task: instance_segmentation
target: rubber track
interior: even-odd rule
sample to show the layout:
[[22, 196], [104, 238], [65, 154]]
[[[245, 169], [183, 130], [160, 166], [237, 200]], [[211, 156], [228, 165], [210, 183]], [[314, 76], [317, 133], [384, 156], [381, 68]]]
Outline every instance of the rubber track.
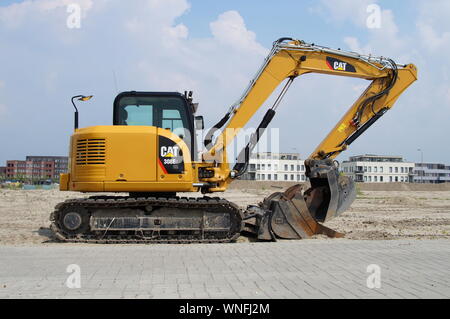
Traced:
[[[242, 229], [243, 212], [239, 209], [237, 205], [224, 199], [207, 197], [197, 198], [176, 197], [172, 198], [161, 198], [151, 197], [141, 198], [110, 196], [100, 196], [95, 197], [76, 199], [70, 199], [56, 205], [55, 210], [50, 217], [51, 223], [51, 230], [54, 232], [57, 239], [67, 242], [112, 244], [141, 243], [176, 243], [180, 244], [197, 243], [223, 243], [235, 241], [239, 236]], [[74, 206], [83, 207], [87, 209], [112, 208], [123, 208], [144, 207], [148, 205], [160, 207], [175, 207], [188, 210], [193, 208], [214, 209], [218, 209], [228, 211], [237, 218], [240, 219], [240, 227], [230, 234], [225, 238], [185, 238], [185, 235], [161, 235], [157, 238], [137, 238], [135, 234], [123, 235], [109, 235], [106, 233], [99, 237], [98, 233], [93, 233], [74, 235], [66, 234], [59, 226], [59, 215], [62, 210], [67, 207]]]

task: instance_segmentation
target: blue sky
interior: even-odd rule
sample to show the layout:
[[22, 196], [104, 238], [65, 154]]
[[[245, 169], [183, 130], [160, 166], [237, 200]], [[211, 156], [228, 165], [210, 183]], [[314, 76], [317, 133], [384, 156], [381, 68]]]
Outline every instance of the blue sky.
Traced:
[[19, 3], [23, 1], [20, 0], [3, 0], [0, 2], [0, 6], [10, 6], [8, 5], [15, 3]]
[[[311, 13], [311, 9], [320, 7], [320, 2], [313, 0], [284, 0], [275, 2], [271, 1], [251, 0], [239, 1], [239, 0], [217, 1], [191, 0], [191, 10], [178, 19], [189, 27], [190, 33], [193, 37], [208, 37], [210, 34], [208, 26], [219, 14], [231, 10], [237, 10], [244, 18], [248, 29], [255, 31], [260, 42], [268, 48], [274, 39], [291, 34], [295, 34], [310, 42], [323, 42], [331, 46], [342, 46], [341, 38], [336, 35], [350, 33], [361, 37], [368, 31], [364, 29], [355, 29], [353, 25], [342, 21], [334, 23], [326, 22], [317, 15]], [[416, 14], [416, 6], [410, 5], [411, 1], [402, 0], [400, 1], [378, 1], [381, 7], [402, 13], [403, 18], [398, 20], [400, 28], [407, 29], [415, 22], [407, 18]], [[338, 0], [335, 6], [339, 6]]]
[[[22, 1], [0, 0], [0, 166], [8, 159], [20, 159], [27, 155], [49, 154], [66, 155], [72, 126], [71, 96], [79, 93], [94, 94], [94, 100], [80, 107], [80, 122], [82, 126], [111, 123], [113, 99], [119, 90], [170, 91], [192, 89], [208, 126], [215, 123], [240, 95], [258, 68], [274, 40], [284, 35], [331, 47], [389, 56], [400, 63], [415, 63], [419, 69], [419, 78], [387, 114], [340, 156], [339, 161], [360, 153], [404, 155], [408, 160], [419, 161], [420, 155], [416, 148], [423, 148], [425, 161], [450, 162], [450, 147], [446, 146], [449, 130], [447, 122], [450, 115], [450, 25], [447, 21], [450, 14], [450, 2], [445, 0], [428, 2], [417, 0], [387, 1], [365, 0], [271, 1], [137, 0], [52, 0]], [[271, 127], [280, 128], [280, 151], [297, 150], [304, 158], [310, 153], [362, 91], [368, 83], [360, 80], [319, 76], [308, 76], [296, 81], [280, 107]], [[382, 11], [381, 29], [368, 29], [365, 24], [367, 4], [377, 3]], [[67, 29], [67, 5], [77, 2], [82, 8], [82, 25], [80, 29]], [[248, 126], [255, 126], [260, 120], [255, 118]], [[263, 108], [257, 115], [263, 116]]]

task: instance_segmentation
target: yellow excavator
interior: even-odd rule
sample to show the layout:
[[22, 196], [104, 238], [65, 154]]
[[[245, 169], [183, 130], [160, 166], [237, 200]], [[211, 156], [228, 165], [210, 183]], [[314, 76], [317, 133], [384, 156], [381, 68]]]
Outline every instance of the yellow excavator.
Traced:
[[[335, 158], [390, 109], [398, 98], [417, 78], [417, 69], [413, 64], [399, 65], [389, 58], [369, 56], [321, 46], [290, 38], [281, 38], [274, 42], [273, 47], [240, 99], [230, 107], [223, 118], [209, 130], [204, 140], [205, 150], [197, 159], [196, 130], [203, 130], [203, 117], [195, 115], [199, 104], [193, 102], [192, 92], [123, 92], [116, 96], [113, 107], [113, 125], [78, 128], [78, 112], [73, 99], [88, 100], [89, 96], [77, 96], [71, 99], [75, 109], [75, 131], [71, 137], [69, 173], [60, 175], [60, 191], [124, 193], [129, 194], [112, 196], [108, 194], [68, 200], [58, 204], [50, 217], [51, 228], [59, 240], [73, 242], [120, 243], [154, 243], [233, 242], [242, 234], [251, 235], [261, 240], [292, 239], [307, 238], [316, 234], [338, 237], [343, 235], [321, 224], [346, 211], [356, 197], [354, 181], [340, 174]], [[208, 194], [225, 191], [230, 184], [246, 172], [251, 152], [274, 116], [277, 108], [295, 78], [307, 73], [316, 73], [367, 79], [371, 83], [326, 137], [305, 161], [306, 173], [311, 186], [307, 189], [297, 184], [284, 191], [272, 194], [257, 205], [250, 205], [245, 210], [226, 200], [216, 197], [178, 197], [176, 193], [197, 192]], [[232, 167], [227, 157], [227, 147], [281, 82], [285, 82], [273, 106], [268, 109], [258, 127]]]

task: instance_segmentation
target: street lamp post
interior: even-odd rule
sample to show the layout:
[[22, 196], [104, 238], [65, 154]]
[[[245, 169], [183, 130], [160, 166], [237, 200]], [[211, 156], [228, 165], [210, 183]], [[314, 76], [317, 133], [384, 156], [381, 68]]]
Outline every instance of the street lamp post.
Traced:
[[425, 171], [424, 172], [423, 161], [423, 153], [422, 149], [421, 150], [420, 148], [416, 150], [419, 151], [421, 154], [421, 170], [422, 168], [421, 173], [421, 183], [423, 183], [423, 178]]

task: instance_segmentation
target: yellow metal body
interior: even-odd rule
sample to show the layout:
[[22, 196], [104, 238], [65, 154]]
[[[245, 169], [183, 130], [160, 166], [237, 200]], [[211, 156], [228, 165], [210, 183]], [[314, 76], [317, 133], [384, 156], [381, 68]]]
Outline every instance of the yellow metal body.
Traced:
[[[329, 158], [334, 158], [347, 147], [340, 144], [356, 131], [357, 127], [349, 124], [363, 101], [383, 90], [392, 75], [392, 70], [374, 60], [362, 59], [355, 54], [344, 55], [337, 51], [330, 51], [296, 40], [272, 50], [259, 73], [233, 111], [233, 115], [211, 149], [204, 154], [201, 162], [192, 162], [189, 149], [179, 137], [164, 129], [145, 126], [100, 126], [77, 129], [71, 138], [70, 160], [70, 172], [61, 176], [61, 190], [68, 190], [90, 192], [194, 192], [200, 190], [196, 183], [210, 183], [216, 186], [208, 188], [210, 192], [224, 192], [233, 179], [226, 155], [226, 148], [271, 94], [284, 80], [310, 73], [317, 73], [366, 79], [371, 81], [368, 87], [309, 157], [322, 160], [324, 154], [332, 154]], [[417, 79], [417, 69], [413, 64], [398, 68], [398, 78], [391, 90], [363, 112], [360, 125], [367, 123], [381, 108], [391, 108], [403, 91]], [[167, 137], [182, 147], [185, 171], [181, 174], [166, 174], [157, 163], [158, 153], [158, 135]], [[200, 167], [213, 171], [212, 178], [199, 178], [198, 171]], [[99, 157], [83, 157], [83, 153], [92, 149]], [[343, 63], [351, 65], [354, 70], [347, 72]], [[330, 67], [329, 59], [341, 61]]]
[[[192, 183], [197, 180], [196, 171], [190, 160], [190, 152], [184, 141], [168, 130], [147, 126], [96, 126], [78, 129], [71, 137], [70, 160], [69, 174], [62, 174], [60, 181], [60, 189], [65, 190], [89, 192], [191, 192], [199, 190]], [[182, 148], [184, 160], [186, 164], [182, 174], [166, 174], [157, 162], [158, 146], [158, 136], [164, 136], [174, 141]]]

